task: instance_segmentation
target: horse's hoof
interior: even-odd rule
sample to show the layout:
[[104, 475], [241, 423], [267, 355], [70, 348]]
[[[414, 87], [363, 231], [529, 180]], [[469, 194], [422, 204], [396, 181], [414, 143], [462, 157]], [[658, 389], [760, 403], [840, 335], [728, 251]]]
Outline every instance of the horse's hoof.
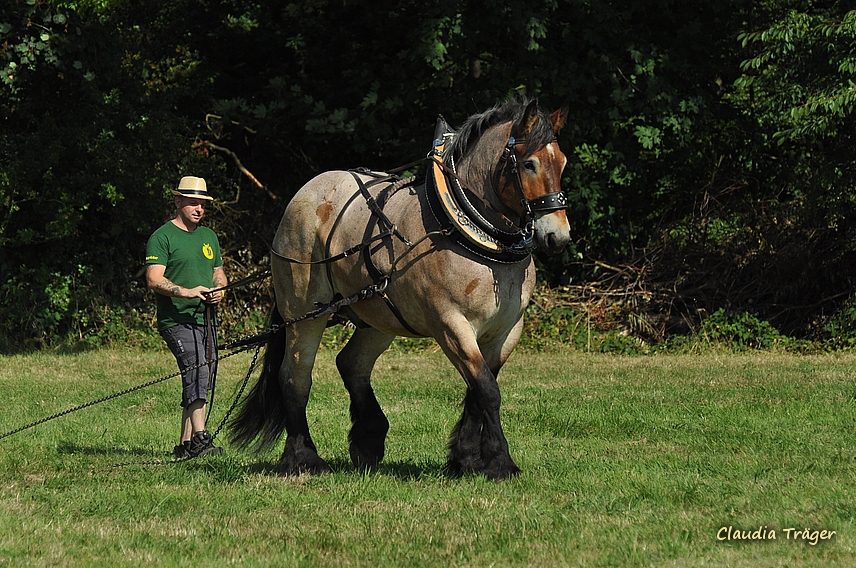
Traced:
[[483, 468], [481, 472], [489, 479], [507, 479], [520, 473], [520, 469], [511, 458], [497, 458]]
[[462, 460], [454, 459], [450, 457], [446, 464], [444, 471], [445, 475], [456, 478], [462, 477], [466, 475], [482, 473], [482, 465], [480, 460]]
[[482, 472], [484, 468], [483, 462], [478, 452], [462, 452], [453, 447], [448, 455], [447, 462], [445, 469], [446, 474], [453, 477], [460, 477], [464, 475], [473, 473], [477, 474]]
[[378, 465], [382, 459], [383, 455], [378, 456], [366, 454], [360, 451], [358, 447], [352, 444], [349, 451], [351, 460], [355, 468], [359, 470], [368, 470], [373, 472], [377, 470]]
[[459, 478], [463, 476], [465, 472], [460, 463], [456, 462], [448, 461], [443, 470], [443, 473], [447, 476], [455, 478]]
[[278, 464], [277, 470], [280, 475], [299, 475], [304, 473], [315, 474], [327, 473], [333, 470], [318, 454], [311, 442], [307, 442], [303, 436], [300, 435], [287, 438], [285, 448]]
[[298, 476], [302, 474], [318, 475], [332, 472], [332, 468], [322, 459], [319, 456], [317, 459], [306, 462], [296, 463], [288, 461], [280, 462], [276, 469], [277, 473], [282, 476]]

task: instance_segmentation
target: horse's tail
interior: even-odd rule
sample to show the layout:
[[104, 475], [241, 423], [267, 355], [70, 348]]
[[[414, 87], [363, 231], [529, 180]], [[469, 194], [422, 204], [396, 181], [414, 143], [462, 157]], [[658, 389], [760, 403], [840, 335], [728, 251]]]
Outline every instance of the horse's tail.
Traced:
[[246, 399], [242, 402], [237, 414], [230, 422], [230, 441], [240, 447], [252, 446], [259, 452], [268, 450], [282, 437], [286, 424], [286, 416], [283, 395], [279, 382], [279, 371], [284, 358], [286, 341], [286, 332], [283, 319], [275, 303], [270, 318], [270, 326], [279, 326], [278, 331], [274, 333], [268, 341], [264, 355], [261, 375]]

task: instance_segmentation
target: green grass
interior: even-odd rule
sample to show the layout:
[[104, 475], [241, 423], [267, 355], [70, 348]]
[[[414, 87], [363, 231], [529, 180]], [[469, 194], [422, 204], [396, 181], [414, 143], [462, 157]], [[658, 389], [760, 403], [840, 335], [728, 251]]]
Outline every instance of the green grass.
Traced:
[[[143, 462], [168, 460], [178, 432], [177, 378], [92, 407], [0, 440], [0, 566], [222, 566], [790, 566], [839, 566], [853, 563], [856, 540], [856, 408], [856, 357], [849, 355], [709, 354], [638, 357], [517, 351], [501, 375], [504, 426], [513, 455], [523, 473], [510, 481], [490, 482], [478, 476], [452, 480], [442, 475], [447, 437], [459, 414], [464, 384], [441, 354], [390, 352], [379, 361], [374, 387], [391, 423], [386, 458], [377, 474], [365, 474], [351, 468], [347, 450], [348, 398], [335, 372], [332, 351], [323, 351], [317, 365], [309, 418], [317, 446], [336, 471], [326, 476], [280, 478], [271, 472], [280, 450], [259, 457], [227, 447], [226, 456], [157, 465]], [[32, 421], [173, 372], [169, 353], [114, 350], [72, 355], [38, 354], [0, 358], [0, 434]], [[218, 425], [249, 365], [249, 353], [223, 361], [211, 429]], [[718, 541], [718, 530], [727, 526], [743, 530], [763, 528], [776, 531], [776, 541]], [[784, 528], [836, 531], [833, 537], [816, 544], [785, 538]]]

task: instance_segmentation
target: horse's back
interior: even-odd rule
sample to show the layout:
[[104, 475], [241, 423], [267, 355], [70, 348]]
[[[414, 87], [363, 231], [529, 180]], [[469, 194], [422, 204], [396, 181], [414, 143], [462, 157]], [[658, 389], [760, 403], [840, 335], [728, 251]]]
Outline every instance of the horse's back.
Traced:
[[342, 195], [346, 189], [353, 194], [353, 177], [346, 171], [329, 171], [318, 175], [305, 184], [295, 195], [287, 206], [274, 239], [274, 245], [308, 253], [312, 250], [305, 245], [315, 242], [317, 236], [341, 210], [344, 202]]
[[[453, 315], [469, 322], [478, 336], [487, 342], [491, 336], [501, 342], [504, 335], [520, 318], [532, 291], [534, 276], [531, 260], [513, 264], [492, 263], [452, 242], [448, 237], [438, 234], [440, 226], [427, 203], [424, 185], [395, 192], [383, 201], [383, 212], [400, 233], [414, 245], [410, 247], [394, 236], [389, 236], [354, 254], [333, 263], [307, 266], [284, 266], [282, 262], [274, 263], [275, 282], [286, 282], [288, 287], [278, 286], [278, 294], [310, 298], [312, 302], [330, 302], [335, 294], [346, 297], [372, 284], [374, 280], [367, 267], [370, 263], [378, 273], [391, 277], [386, 293], [401, 314], [396, 314], [378, 297], [356, 303], [351, 307], [367, 325], [394, 335], [414, 335], [414, 329], [421, 335], [436, 336], [443, 333]], [[275, 239], [275, 249], [281, 254], [304, 261], [322, 261], [362, 243], [366, 243], [385, 229], [378, 224], [376, 215], [369, 208], [352, 173], [345, 171], [330, 171], [318, 175], [300, 189], [287, 208]], [[370, 194], [376, 196], [389, 186], [388, 182], [372, 185], [372, 176], [361, 176]]]

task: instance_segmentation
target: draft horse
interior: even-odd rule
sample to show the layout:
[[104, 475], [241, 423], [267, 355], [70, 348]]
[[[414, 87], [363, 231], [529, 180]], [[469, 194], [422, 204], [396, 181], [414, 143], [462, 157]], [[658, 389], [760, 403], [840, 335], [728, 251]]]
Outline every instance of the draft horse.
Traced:
[[329, 472], [330, 467], [318, 454], [311, 437], [306, 412], [317, 349], [328, 318], [319, 316], [334, 311], [347, 315], [357, 328], [335, 361], [350, 398], [350, 457], [357, 468], [374, 468], [382, 461], [389, 424], [372, 389], [371, 374], [375, 362], [397, 336], [433, 337], [467, 384], [462, 415], [450, 436], [446, 470], [451, 476], [472, 473], [503, 479], [521, 471], [511, 457], [500, 419], [501, 396], [496, 377], [520, 339], [524, 312], [535, 286], [535, 269], [531, 254], [535, 246], [551, 254], [561, 251], [569, 241], [569, 227], [560, 180], [567, 161], [555, 138], [567, 117], [567, 107], [550, 114], [539, 111], [536, 101], [509, 100], [468, 119], [456, 133], [439, 120], [428, 175], [415, 182], [364, 170], [322, 172], [302, 187], [287, 207], [272, 244], [271, 266], [275, 297], [273, 324], [288, 322], [268, 341], [262, 373], [231, 424], [231, 439], [237, 445], [269, 450], [286, 432], [285, 448], [276, 470], [282, 474]]

